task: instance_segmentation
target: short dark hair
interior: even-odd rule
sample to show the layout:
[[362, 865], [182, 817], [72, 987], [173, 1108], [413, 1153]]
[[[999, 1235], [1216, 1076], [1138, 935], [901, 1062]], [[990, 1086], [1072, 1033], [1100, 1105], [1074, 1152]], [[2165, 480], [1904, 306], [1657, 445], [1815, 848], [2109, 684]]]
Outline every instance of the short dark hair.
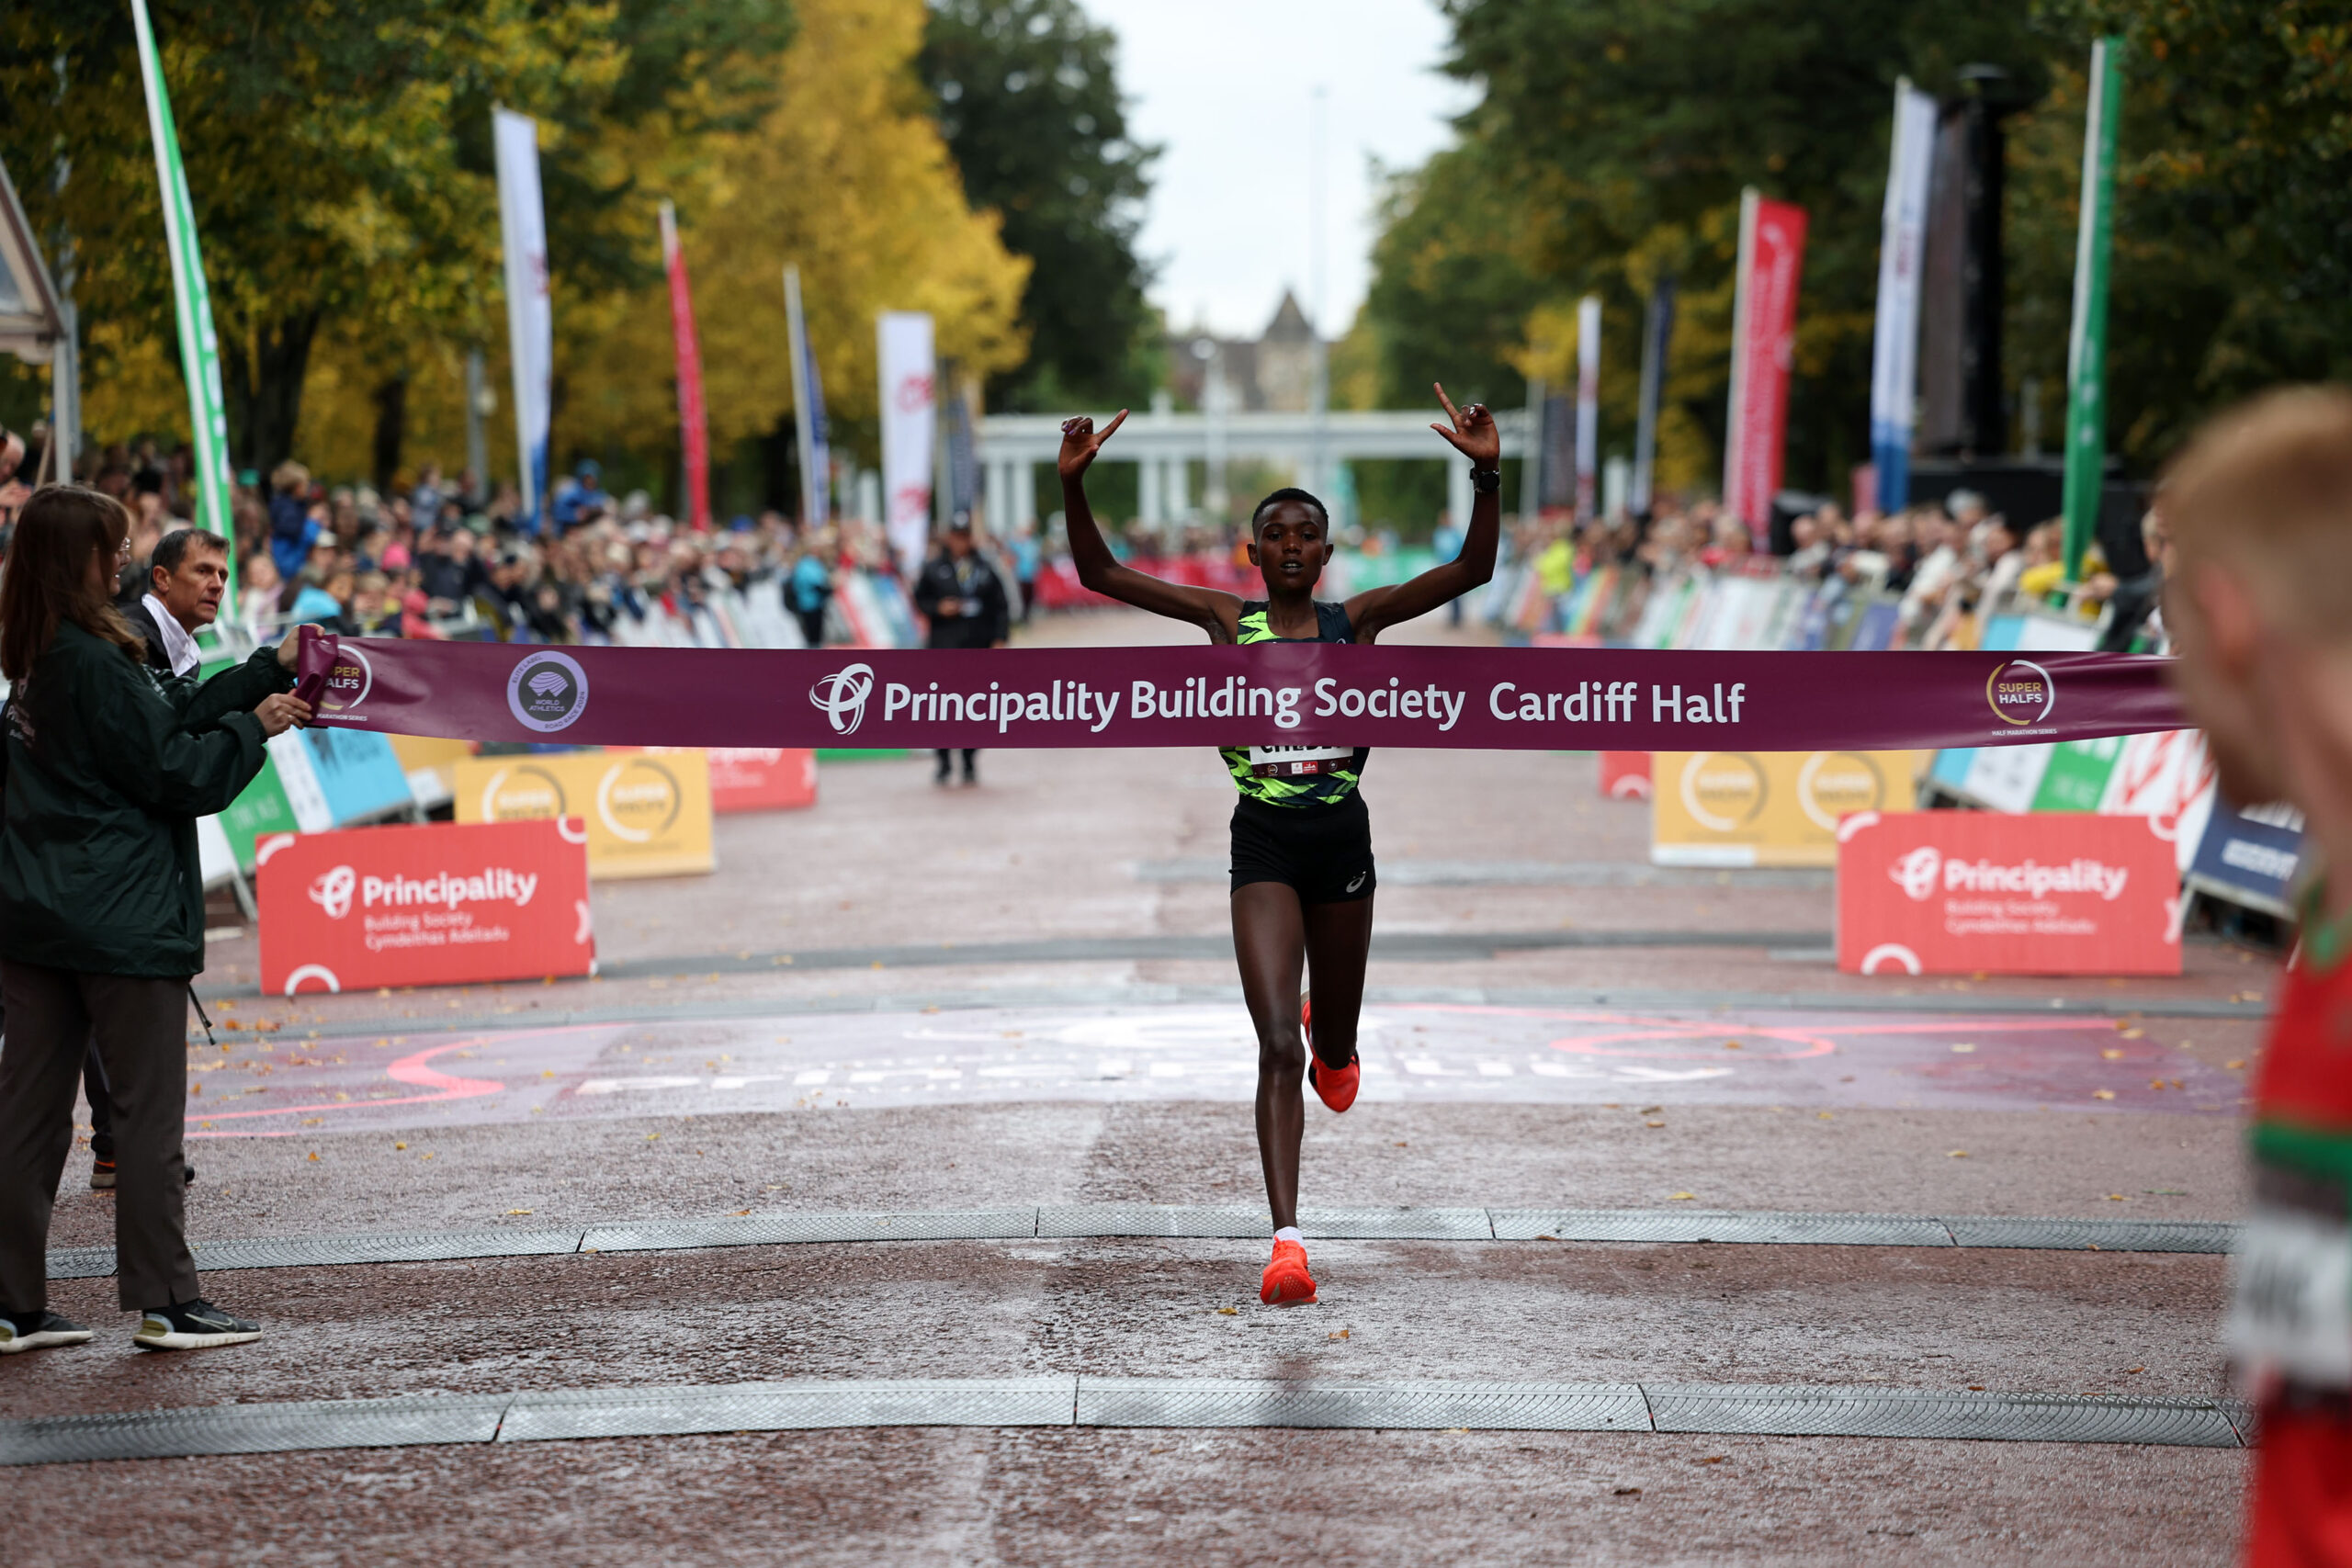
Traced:
[[175, 574], [190, 551], [202, 549], [218, 551], [225, 557], [227, 553], [227, 543], [220, 536], [195, 527], [185, 527], [173, 530], [164, 535], [154, 547], [150, 558], [150, 570], [159, 569]]
[[1253, 534], [1262, 514], [1270, 507], [1282, 502], [1300, 502], [1313, 507], [1328, 529], [1329, 523], [1329, 515], [1327, 508], [1319, 499], [1305, 490], [1295, 487], [1283, 487], [1274, 491], [1262, 499], [1253, 510], [1251, 517]]

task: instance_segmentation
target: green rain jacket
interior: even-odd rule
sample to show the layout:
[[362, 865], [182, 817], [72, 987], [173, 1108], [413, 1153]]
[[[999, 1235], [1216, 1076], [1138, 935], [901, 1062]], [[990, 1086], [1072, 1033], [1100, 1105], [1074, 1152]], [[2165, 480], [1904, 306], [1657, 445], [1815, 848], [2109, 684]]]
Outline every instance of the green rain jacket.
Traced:
[[0, 959], [86, 973], [180, 980], [203, 969], [203, 897], [195, 818], [224, 810], [259, 773], [265, 761], [265, 736], [250, 709], [270, 694], [292, 690], [293, 679], [269, 646], [208, 681], [158, 675], [115, 646], [71, 623], [62, 623], [51, 644], [9, 696], [5, 738], [5, 812], [0, 814]]

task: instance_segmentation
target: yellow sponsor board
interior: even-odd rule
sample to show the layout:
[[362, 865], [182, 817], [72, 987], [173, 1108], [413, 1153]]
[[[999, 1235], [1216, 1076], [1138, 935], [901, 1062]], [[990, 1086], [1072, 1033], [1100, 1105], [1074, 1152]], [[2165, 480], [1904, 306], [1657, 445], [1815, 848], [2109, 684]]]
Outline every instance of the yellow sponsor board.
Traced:
[[1841, 815], [1863, 810], [1911, 810], [1916, 803], [1916, 779], [1932, 752], [1903, 751], [1736, 752], [1657, 752], [1652, 760], [1652, 863], [1710, 866], [1834, 866], [1837, 859], [1836, 829]]
[[471, 758], [456, 762], [456, 820], [463, 823], [575, 817], [586, 824], [589, 874], [597, 880], [712, 872], [715, 866], [710, 786], [706, 755], [698, 750], [657, 754], [584, 752]]

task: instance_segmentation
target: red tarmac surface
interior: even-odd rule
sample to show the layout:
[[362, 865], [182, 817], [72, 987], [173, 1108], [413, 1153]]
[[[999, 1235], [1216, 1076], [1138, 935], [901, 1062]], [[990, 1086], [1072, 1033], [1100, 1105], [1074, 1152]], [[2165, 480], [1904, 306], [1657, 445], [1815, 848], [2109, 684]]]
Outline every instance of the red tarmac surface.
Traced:
[[[240, 1028], [191, 1053], [198, 1237], [562, 1224], [757, 1212], [1076, 1202], [1256, 1203], [1248, 1036], [1229, 967], [1222, 886], [1183, 869], [1220, 855], [1231, 789], [1208, 756], [991, 751], [980, 790], [933, 790], [927, 758], [829, 765], [816, 811], [721, 820], [716, 876], [598, 886], [602, 981], [271, 1000], [253, 996], [250, 938], [217, 941], [202, 988]], [[1384, 935], [1665, 932], [1642, 947], [1482, 948], [1374, 961], [1363, 1101], [1344, 1119], [1308, 1108], [1307, 1203], [1756, 1208], [2229, 1219], [2242, 1196], [2236, 1115], [2276, 957], [2197, 942], [2179, 980], [1860, 980], [1830, 971], [1826, 883], [1710, 874], [1596, 887], [1593, 866], [1641, 880], [1646, 808], [1598, 799], [1589, 756], [1384, 752], [1370, 766]], [[1311, 1248], [1325, 1305], [1282, 1314], [1255, 1305], [1256, 1242], [1043, 1240], [777, 1247], [211, 1273], [206, 1289], [269, 1329], [256, 1346], [175, 1359], [134, 1355], [107, 1280], [59, 1281], [53, 1304], [100, 1330], [95, 1346], [0, 1362], [0, 1417], [256, 1401], [814, 1377], [1192, 1376], [1705, 1381], [2203, 1397], [2224, 1389], [2214, 1339], [2226, 1269], [2218, 1257], [1858, 1247], [1351, 1242]], [[2233, 1549], [2245, 1453], [2123, 1446], [1478, 1432], [882, 1430], [353, 1451], [76, 1465], [13, 1472], [0, 1515], [12, 1562], [2216, 1562]], [[108, 1241], [111, 1199], [86, 1191], [76, 1156], [52, 1243]], [[1053, 632], [1143, 641], [1153, 628], [1108, 616]], [[1506, 882], [1478, 867], [1583, 868]], [[1673, 933], [1756, 933], [1739, 945], [1700, 945]]]

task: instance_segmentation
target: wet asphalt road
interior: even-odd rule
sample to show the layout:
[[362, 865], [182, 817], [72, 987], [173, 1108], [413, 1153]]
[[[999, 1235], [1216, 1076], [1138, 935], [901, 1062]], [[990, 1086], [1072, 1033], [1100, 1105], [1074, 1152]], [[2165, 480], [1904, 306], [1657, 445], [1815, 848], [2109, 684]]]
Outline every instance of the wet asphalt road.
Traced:
[[[829, 766], [815, 812], [722, 821], [717, 876], [598, 887], [599, 949], [625, 978], [272, 1001], [252, 996], [250, 939], [216, 942], [204, 987], [241, 1026], [190, 1055], [198, 1237], [515, 1226], [762, 1212], [1122, 1201], [1241, 1204], [1260, 1199], [1220, 886], [1187, 868], [1219, 853], [1230, 794], [1209, 758], [994, 752], [977, 792], [933, 790], [926, 759]], [[1794, 878], [1642, 876], [1645, 808], [1598, 799], [1589, 757], [1383, 753], [1370, 772], [1385, 932], [1496, 935], [1496, 948], [1374, 963], [1364, 1100], [1344, 1119], [1309, 1106], [1304, 1181], [1309, 1203], [1758, 1208], [2228, 1219], [2242, 1195], [2236, 1115], [2275, 963], [2208, 942], [2178, 981], [1853, 980], [1809, 947], [1830, 924], [1827, 886]], [[257, 1346], [171, 1359], [133, 1353], [108, 1280], [58, 1281], [53, 1304], [101, 1329], [96, 1346], [0, 1362], [0, 1417], [254, 1401], [820, 1377], [1104, 1375], [1710, 1381], [2199, 1397], [2223, 1388], [2214, 1339], [2226, 1269], [2216, 1257], [1852, 1247], [1328, 1242], [1312, 1248], [1324, 1304], [1281, 1314], [1256, 1305], [1258, 1243], [1083, 1239], [777, 1247], [212, 1273], [205, 1288], [269, 1326]], [[5, 1472], [0, 1527], [27, 1562], [2217, 1562], [2233, 1550], [2244, 1453], [2124, 1446], [1476, 1432], [879, 1430], [353, 1451], [80, 1465]], [[1011, 959], [800, 967], [785, 955], [948, 944], [1029, 943]], [[1529, 946], [1498, 939], [1556, 931], [1759, 933], [1742, 945]], [[110, 1240], [110, 1199], [84, 1190], [76, 1155], [52, 1242]], [[1114, 938], [1140, 945], [1111, 959], [1050, 948]]]

